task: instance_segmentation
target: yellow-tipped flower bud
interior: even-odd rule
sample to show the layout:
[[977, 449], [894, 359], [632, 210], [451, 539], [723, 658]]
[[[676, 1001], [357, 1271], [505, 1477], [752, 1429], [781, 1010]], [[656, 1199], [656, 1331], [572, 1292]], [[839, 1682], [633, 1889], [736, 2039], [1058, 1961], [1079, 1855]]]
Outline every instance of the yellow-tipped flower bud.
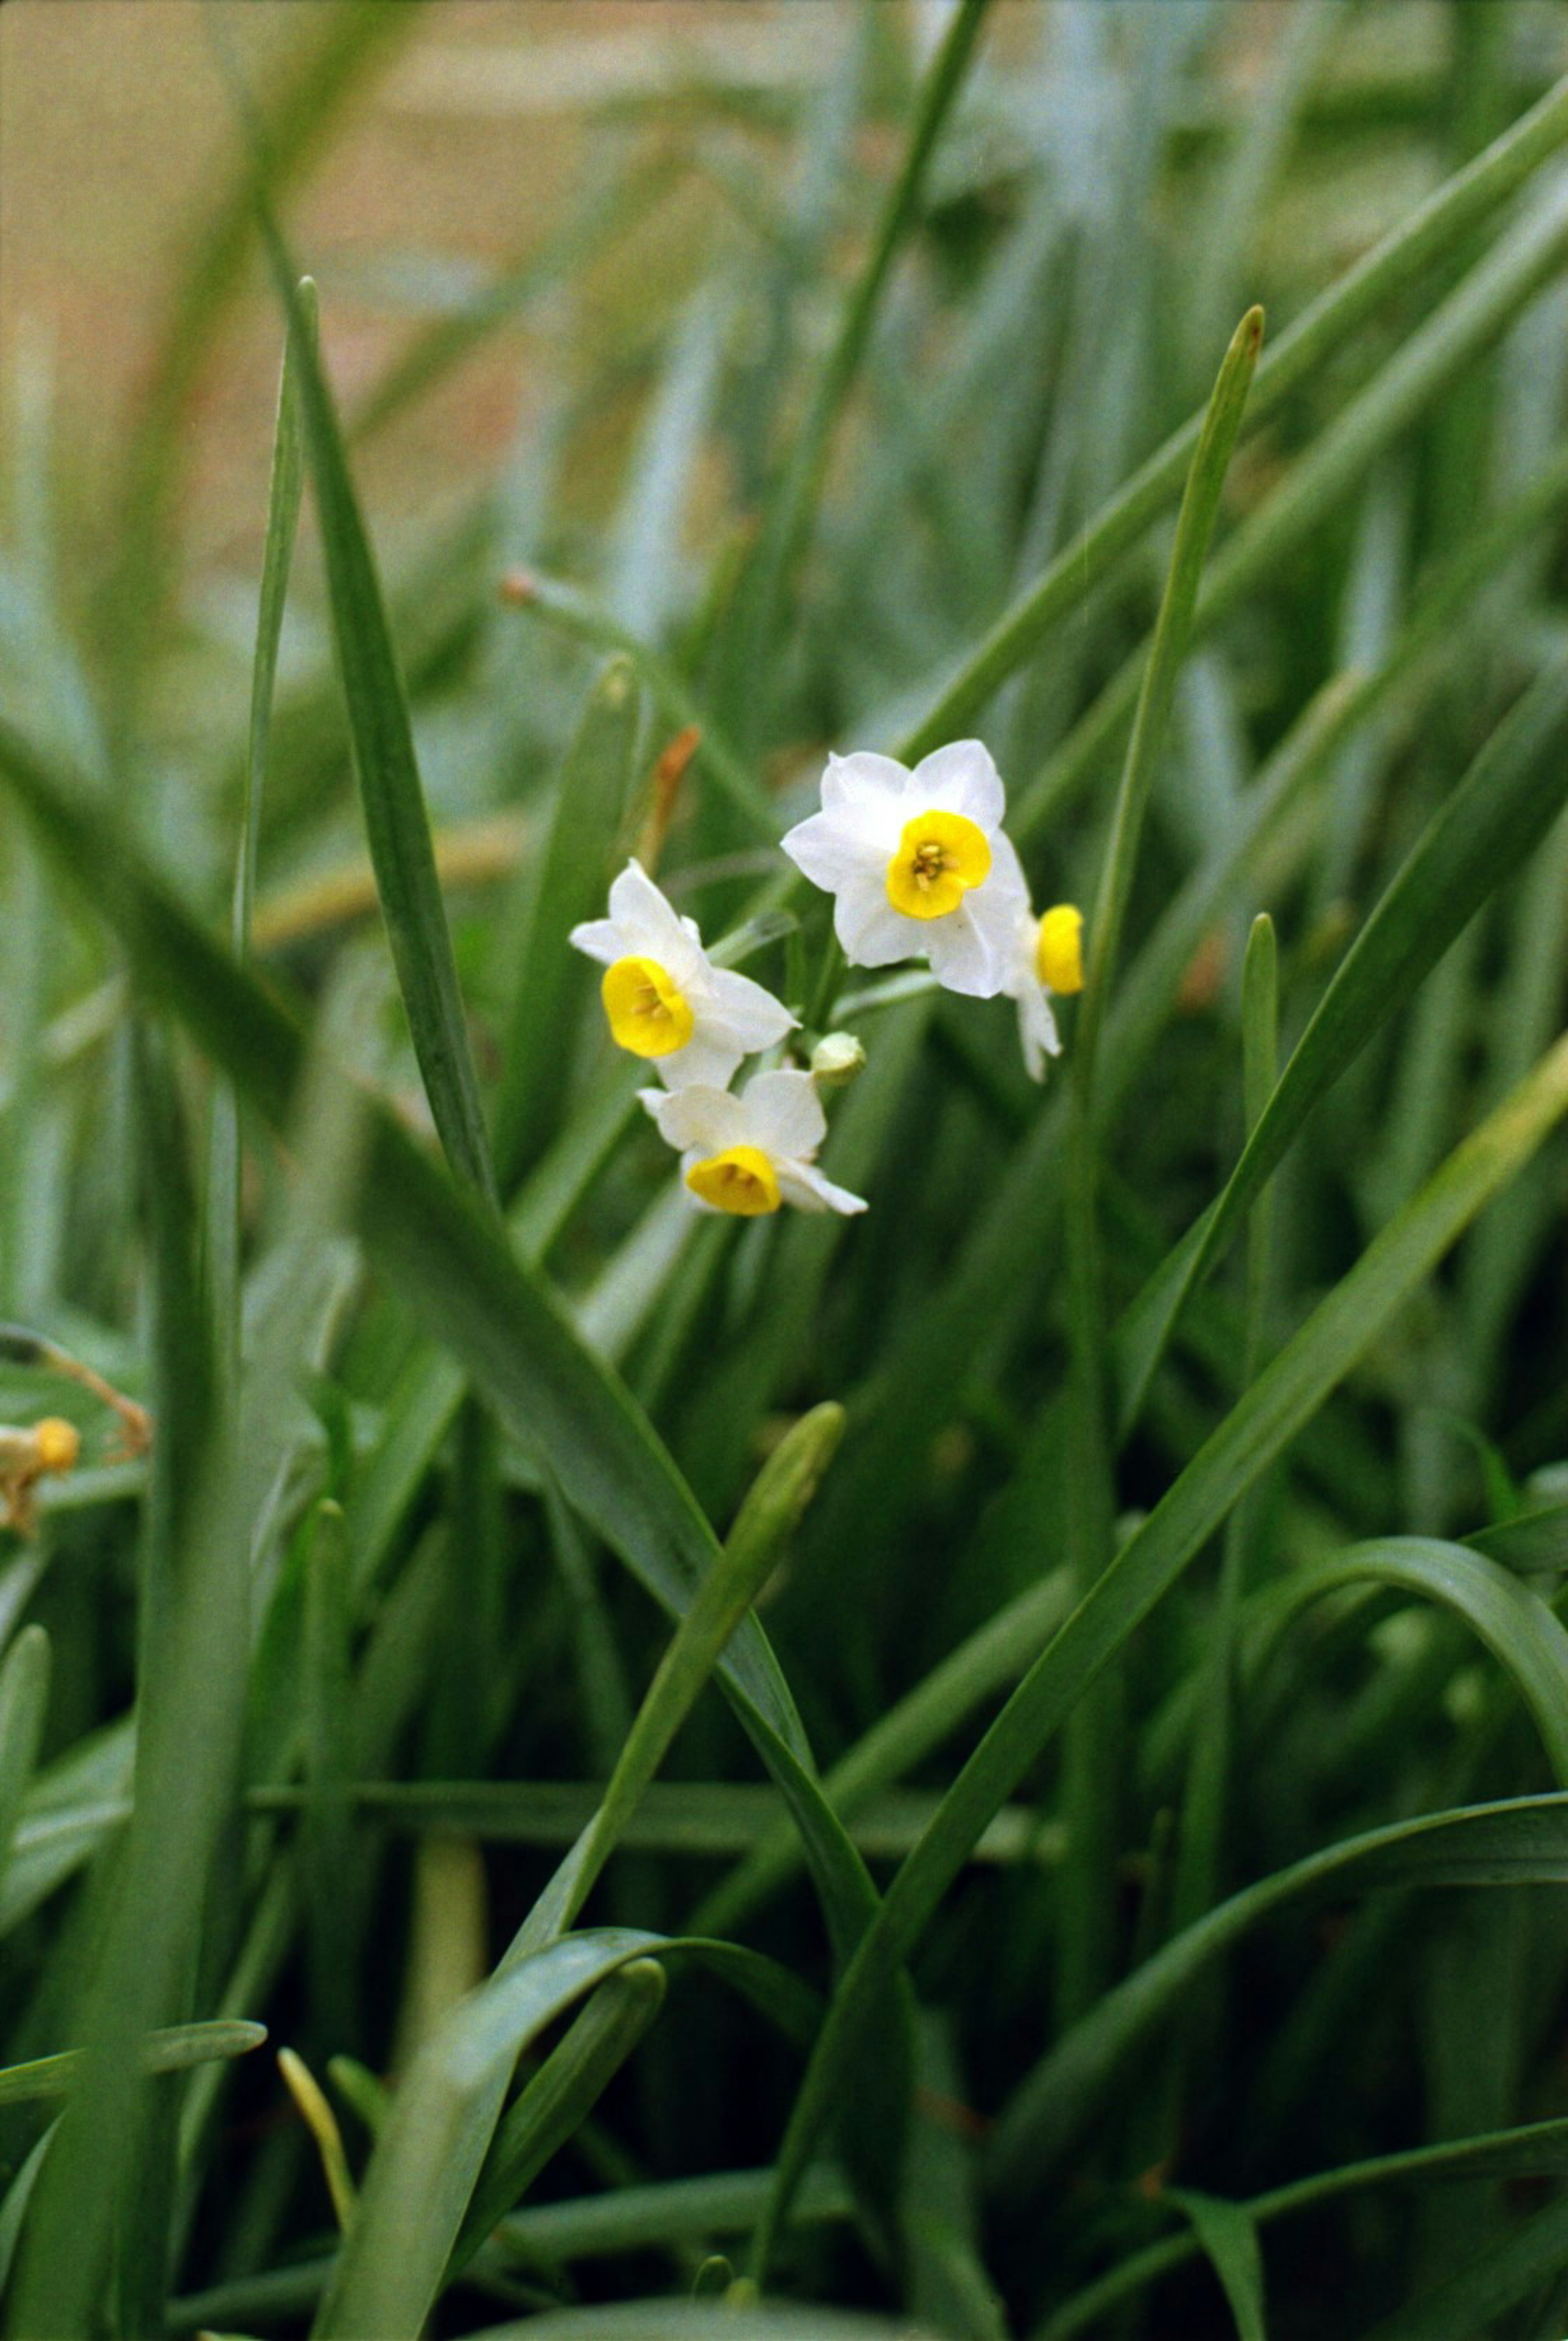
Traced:
[[1082, 946], [1083, 914], [1074, 904], [1061, 904], [1047, 910], [1040, 919], [1037, 947], [1037, 973], [1049, 991], [1060, 996], [1080, 992], [1084, 981]]
[[62, 1418], [48, 1417], [42, 1420], [35, 1426], [34, 1438], [38, 1464], [43, 1472], [53, 1474], [67, 1474], [76, 1464], [80, 1451], [80, 1436], [74, 1424]]

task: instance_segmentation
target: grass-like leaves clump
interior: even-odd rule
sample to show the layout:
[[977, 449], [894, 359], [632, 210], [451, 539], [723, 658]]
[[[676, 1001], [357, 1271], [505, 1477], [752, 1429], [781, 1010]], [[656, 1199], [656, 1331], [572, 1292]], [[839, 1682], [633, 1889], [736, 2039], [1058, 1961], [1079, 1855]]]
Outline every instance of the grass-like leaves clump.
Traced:
[[[19, 369], [0, 596], [0, 2276], [15, 2335], [900, 2335], [1558, 2341], [1568, 2318], [1568, 1395], [1563, 1232], [1568, 962], [1568, 5], [1366, 6], [816, 5], [769, 13], [746, 70], [675, 43], [655, 85], [574, 86], [593, 132], [591, 186], [349, 393], [334, 330], [335, 268], [292, 216], [293, 181], [421, 11], [302, 11], [295, 56], [256, 91], [214, 12], [233, 150], [105, 494], [76, 493], [65, 427]], [[279, 391], [270, 483], [215, 576], [183, 551], [197, 387], [252, 264], [270, 299]], [[1001, 771], [1006, 821], [980, 820], [984, 757], [894, 840], [902, 924], [971, 918], [987, 981], [871, 947], [851, 852], [893, 767], [967, 736]], [[374, 489], [412, 424], [522, 322], [530, 423], [431, 513], [384, 522]], [[673, 1069], [762, 987], [797, 1020], [749, 1089]], [[596, 934], [633, 860], [665, 891], [685, 977]], [[835, 909], [780, 848], [822, 805], [850, 842]], [[1014, 846], [1056, 956], [995, 959]], [[222, 588], [251, 597], [245, 637], [207, 615]]]

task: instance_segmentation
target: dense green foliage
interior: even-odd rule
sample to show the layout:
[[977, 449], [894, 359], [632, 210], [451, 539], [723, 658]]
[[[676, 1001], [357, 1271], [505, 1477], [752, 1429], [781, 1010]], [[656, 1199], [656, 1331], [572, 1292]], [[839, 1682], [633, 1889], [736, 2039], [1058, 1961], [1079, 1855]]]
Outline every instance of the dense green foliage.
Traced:
[[[812, 6], [832, 70], [760, 80], [688, 66], [595, 116], [588, 196], [516, 270], [434, 313], [357, 403], [335, 387], [332, 272], [292, 245], [288, 195], [341, 105], [419, 15], [352, 0], [305, 13], [292, 74], [254, 101], [225, 51], [241, 159], [179, 285], [102, 543], [62, 541], [68, 453], [22, 381], [0, 590], [0, 1309], [148, 1408], [148, 1453], [22, 1331], [0, 1335], [0, 1418], [75, 1423], [82, 1462], [23, 1491], [0, 1562], [0, 2272], [15, 2335], [873, 2335], [1558, 2341], [1568, 2317], [1568, 1459], [1563, 1217], [1568, 957], [1568, 78], [1564, 0], [1245, 8], [1213, 0]], [[914, 757], [971, 732], [995, 753], [1035, 899], [1085, 906], [1089, 980], [1043, 1091], [1024, 1078], [1014, 1008], [844, 968], [819, 896], [778, 852], [834, 747]], [[825, 1171], [870, 1200], [864, 1218], [698, 1216], [565, 940], [635, 846], [724, 958], [867, 1052], [832, 1109]], [[641, 284], [529, 344], [544, 390], [509, 461], [436, 518], [384, 532], [362, 483], [366, 455], [496, 331], [588, 279], [636, 222]], [[275, 299], [283, 389], [243, 642], [180, 556], [191, 402], [225, 307], [258, 255]]]

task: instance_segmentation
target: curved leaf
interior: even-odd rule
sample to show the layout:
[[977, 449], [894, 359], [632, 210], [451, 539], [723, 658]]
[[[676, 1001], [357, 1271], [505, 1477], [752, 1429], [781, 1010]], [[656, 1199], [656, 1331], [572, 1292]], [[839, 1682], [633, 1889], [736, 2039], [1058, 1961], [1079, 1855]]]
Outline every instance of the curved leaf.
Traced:
[[[458, 1190], [381, 1103], [363, 1096], [364, 1172], [350, 1201], [356, 1230], [380, 1270], [399, 1287], [434, 1338], [450, 1348], [525, 1449], [543, 1454], [570, 1500], [674, 1618], [683, 1616], [720, 1549], [711, 1527], [653, 1428], [610, 1369], [584, 1345], [544, 1285], [503, 1241], [489, 1211]], [[279, 1001], [217, 946], [106, 820], [102, 807], [60, 779], [12, 727], [0, 721], [0, 770], [52, 851], [116, 931], [144, 985], [173, 1009], [274, 1130], [285, 1131], [304, 1059], [299, 1027]], [[770, 1646], [754, 1618], [743, 1619], [716, 1669], [796, 1819], [840, 1950], [854, 1942], [877, 1904], [866, 1870], [821, 1792], [803, 1729]]]
[[1272, 1600], [1261, 1662], [1303, 1608], [1347, 1586], [1369, 1581], [1403, 1590], [1440, 1603], [1465, 1620], [1512, 1677], [1535, 1723], [1556, 1778], [1568, 1788], [1568, 1633], [1546, 1601], [1480, 1551], [1437, 1539], [1384, 1538], [1358, 1546], [1286, 1581]]
[[1559, 1574], [1568, 1569], [1568, 1502], [1545, 1506], [1494, 1524], [1463, 1539], [1466, 1546], [1501, 1563], [1504, 1568], [1523, 1573]]
[[34, 1622], [21, 1629], [0, 1668], [0, 1878], [5, 1877], [24, 1800], [37, 1760], [46, 1714], [51, 1669], [51, 1644], [45, 1629]]
[[1124, 1320], [1117, 1335], [1124, 1430], [1134, 1420], [1183, 1308], [1281, 1159], [1313, 1108], [1392, 1014], [1406, 1001], [1483, 902], [1517, 871], [1555, 819], [1568, 795], [1568, 760], [1554, 751], [1568, 717], [1567, 660], [1539, 678], [1488, 740], [1460, 784], [1428, 825], [1334, 975], [1219, 1197], [1171, 1254]]
[[[1533, 2177], [1568, 2170], [1568, 2118], [1559, 2118], [1505, 2131], [1483, 2134], [1377, 2157], [1317, 2173], [1238, 2205], [1256, 2226], [1369, 2187], [1470, 2178]], [[1143, 2248], [1084, 2288], [1034, 2329], [1034, 2341], [1069, 2341], [1123, 2299], [1172, 2268], [1195, 2257], [1202, 2247], [1196, 2233], [1183, 2233]]]
[[934, 1912], [977, 1837], [1105, 1666], [1177, 1579], [1251, 1482], [1295, 1435], [1481, 1209], [1522, 1167], [1568, 1109], [1568, 1041], [1566, 1037], [1393, 1220], [1240, 1400], [1115, 1557], [1033, 1667], [955, 1779], [922, 1841], [908, 1857], [838, 1990], [781, 2150], [778, 2198], [756, 2244], [762, 2265], [797, 2178], [829, 2113], [861, 2028], [895, 1961], [909, 1952]]
[[661, 2011], [666, 1988], [664, 1971], [655, 1960], [634, 1960], [606, 1978], [509, 2109], [498, 2127], [472, 2197], [443, 2281], [449, 2284], [505, 2213], [515, 2205], [551, 2157], [574, 2134]]
[[[798, 1421], [759, 1475], [723, 1551], [684, 1617], [629, 1733], [598, 1809], [563, 1860], [475, 2004], [487, 1997], [505, 2010], [507, 1980], [534, 1973], [573, 1921], [722, 1652], [774, 1565], [841, 1435], [843, 1411], [830, 1404]], [[323, 2334], [417, 2333], [434, 2298], [449, 2256], [456, 2250], [497, 2116], [510, 2066], [496, 2059], [460, 2087], [447, 2121], [413, 2113], [379, 2145], [367, 2177], [361, 2213], [349, 2236], [321, 2316]], [[416, 2068], [433, 2107], [449, 2084], [450, 2075], [435, 2051]], [[456, 2055], [472, 2066], [484, 2025], [475, 2017]], [[895, 2083], [904, 2063], [893, 2038], [884, 2066]], [[739, 1975], [759, 1972], [753, 1954], [740, 1954]], [[896, 2147], [896, 2121], [887, 2142]]]
[[[425, 2045], [400, 2087], [367, 2177], [358, 2221], [345, 2246], [313, 2331], [338, 2341], [393, 2341], [419, 2334], [458, 2227], [432, 2220], [431, 2187], [470, 2162], [474, 2117], [487, 2107], [529, 2044], [585, 1994], [631, 1962], [689, 1953], [731, 1982], [795, 2037], [813, 2019], [814, 1997], [789, 1971], [753, 1952], [701, 1938], [673, 1938], [633, 1929], [609, 1928], [562, 1938], [502, 1971], [454, 2009]], [[478, 2168], [476, 2162], [460, 2187], [459, 2221]]]
[[[1568, 140], [1568, 76], [1464, 169], [1455, 174], [1305, 311], [1280, 338], [1260, 365], [1251, 403], [1251, 421], [1257, 427], [1364, 321], [1443, 253], [1462, 245], [1471, 231]], [[894, 752], [906, 764], [958, 733], [1064, 613], [1082, 601], [1086, 580], [1103, 572], [1178, 494], [1197, 444], [1203, 418], [1196, 413], [1153, 454], [1089, 523], [1080, 531], [991, 630], [924, 718], [905, 734]]]
[[1438, 1813], [1388, 1826], [1338, 1843], [1245, 1888], [1185, 1930], [1105, 1997], [1094, 2012], [1062, 2038], [1016, 2091], [995, 2131], [990, 2167], [999, 2195], [1013, 2198], [1039, 2184], [1102, 2100], [1124, 2058], [1165, 2015], [1210, 1959], [1281, 1908], [1330, 1893], [1361, 1893], [1391, 1887], [1561, 1883], [1568, 1878], [1568, 1796], [1556, 1794]]

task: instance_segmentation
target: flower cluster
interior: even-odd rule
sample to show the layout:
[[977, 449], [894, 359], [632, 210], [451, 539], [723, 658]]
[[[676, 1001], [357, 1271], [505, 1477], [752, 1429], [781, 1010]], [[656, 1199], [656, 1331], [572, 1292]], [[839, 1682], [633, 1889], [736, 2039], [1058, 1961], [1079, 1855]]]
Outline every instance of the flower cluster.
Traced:
[[1002, 828], [1005, 791], [992, 757], [981, 742], [954, 742], [932, 752], [911, 771], [885, 756], [865, 752], [830, 758], [822, 785], [822, 810], [787, 832], [782, 846], [809, 880], [834, 895], [834, 931], [850, 964], [878, 968], [924, 952], [944, 988], [982, 999], [1004, 993], [1016, 1001], [1025, 1066], [1034, 1080], [1043, 1079], [1045, 1056], [1061, 1049], [1050, 997], [1082, 989], [1081, 914], [1066, 903], [1034, 917], [1016, 851]]
[[580, 924], [571, 933], [572, 943], [605, 965], [601, 993], [613, 1037], [621, 1047], [654, 1063], [666, 1086], [639, 1092], [666, 1141], [681, 1151], [684, 1184], [697, 1207], [740, 1216], [771, 1214], [786, 1200], [804, 1210], [859, 1212], [865, 1202], [828, 1181], [813, 1165], [827, 1126], [811, 1073], [788, 1069], [759, 1072], [735, 1095], [727, 1086], [746, 1055], [774, 1047], [796, 1027], [797, 1020], [760, 984], [712, 962], [694, 921], [679, 916], [634, 858], [610, 888], [609, 919]]
[[[849, 964], [875, 969], [923, 954], [943, 987], [973, 997], [1011, 996], [1016, 1003], [1025, 1069], [1037, 1081], [1060, 1044], [1050, 999], [1082, 988], [1081, 913], [1065, 903], [1035, 917], [1016, 852], [1002, 828], [1005, 793], [991, 755], [978, 741], [937, 749], [912, 771], [871, 752], [830, 758], [822, 785], [822, 809], [787, 832], [782, 847], [810, 881], [834, 895], [834, 930]], [[865, 1201], [826, 1180], [814, 1164], [827, 1128], [818, 1090], [841, 1079], [858, 1046], [844, 1035], [839, 1057], [819, 1051], [812, 1071], [762, 1070], [734, 1093], [728, 1085], [746, 1056], [781, 1045], [798, 1021], [760, 984], [713, 963], [694, 921], [680, 917], [634, 859], [611, 885], [608, 918], [574, 927], [571, 942], [604, 965], [602, 997], [614, 1041], [654, 1065], [665, 1086], [639, 1092], [664, 1140], [681, 1153], [684, 1185], [697, 1208], [746, 1217], [774, 1213], [786, 1201], [803, 1210], [860, 1212]]]

